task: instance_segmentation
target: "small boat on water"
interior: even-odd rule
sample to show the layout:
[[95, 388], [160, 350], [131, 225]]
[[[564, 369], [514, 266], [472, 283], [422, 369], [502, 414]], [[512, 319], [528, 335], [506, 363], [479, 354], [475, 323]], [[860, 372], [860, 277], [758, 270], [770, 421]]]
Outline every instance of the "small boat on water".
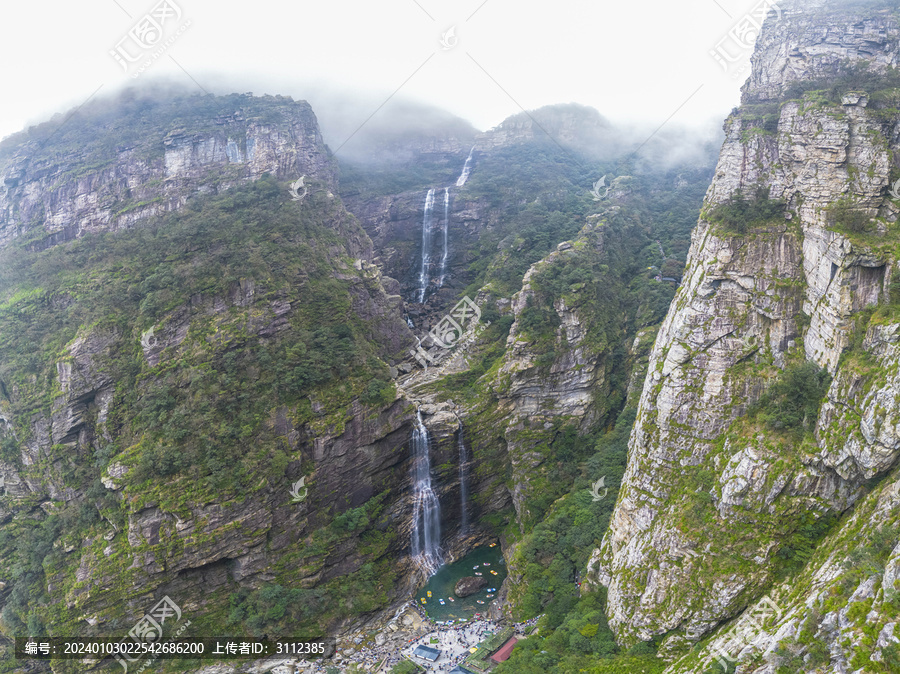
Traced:
[[489, 598], [493, 597], [494, 596], [491, 592], [491, 594], [487, 594], [486, 597]]
[[476, 565], [472, 568], [476, 570], [478, 569], [480, 565]]
[[484, 575], [480, 572], [477, 572], [473, 575], [477, 576], [481, 576]]
[[432, 597], [432, 593], [431, 591], [427, 591], [427, 597], [430, 598]]
[[444, 599], [439, 599], [440, 606], [441, 605], [445, 605], [445, 603]]
[[491, 570], [490, 573], [494, 575], [498, 575], [498, 572], [494, 571], [496, 570]]
[[485, 602], [481, 600], [476, 600], [476, 603], [483, 605]]
[[448, 597], [448, 599], [450, 602], [454, 602], [456, 600], [452, 597]]
[[426, 604], [427, 602], [425, 598], [424, 597], [422, 598], [421, 599], [422, 604]]
[[486, 567], [490, 566], [490, 563], [485, 563], [482, 565]]
[[498, 544], [494, 543], [492, 543], [488, 546], [492, 548], [496, 546]]

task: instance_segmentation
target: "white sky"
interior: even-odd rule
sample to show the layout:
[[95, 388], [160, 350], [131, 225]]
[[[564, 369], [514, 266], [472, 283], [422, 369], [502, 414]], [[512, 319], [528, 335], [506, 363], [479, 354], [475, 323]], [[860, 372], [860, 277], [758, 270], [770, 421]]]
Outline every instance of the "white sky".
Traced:
[[[166, 38], [188, 20], [190, 24], [161, 57], [135, 80], [108, 53], [159, 0], [40, 0], [36, 2], [4, 1], [0, 38], [2, 99], [0, 103], [0, 138], [84, 102], [96, 90], [101, 98], [121, 87], [165, 77], [191, 85], [188, 73], [202, 88], [217, 93], [231, 91], [309, 96], [323, 84], [361, 98], [359, 107], [349, 111], [362, 124], [391, 93], [449, 110], [484, 131], [511, 114], [548, 104], [576, 102], [592, 106], [613, 120], [657, 126], [671, 117], [671, 124], [686, 125], [722, 119], [737, 102], [746, 71], [736, 75], [737, 63], [726, 73], [709, 52], [759, 0], [630, 0], [456, 0], [291, 0], [175, 0], [183, 15], [162, 25]], [[440, 36], [453, 26], [457, 41], [451, 49], [441, 49]]]

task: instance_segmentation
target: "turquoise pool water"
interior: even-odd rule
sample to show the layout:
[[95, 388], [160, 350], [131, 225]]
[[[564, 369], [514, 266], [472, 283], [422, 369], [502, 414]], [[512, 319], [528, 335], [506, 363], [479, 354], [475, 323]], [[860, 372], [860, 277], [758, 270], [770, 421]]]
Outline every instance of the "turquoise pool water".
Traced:
[[[415, 600], [418, 605], [423, 608], [432, 619], [438, 621], [457, 620], [461, 618], [470, 619], [477, 613], [487, 611], [491, 602], [496, 600], [496, 592], [488, 592], [489, 588], [499, 589], [507, 574], [500, 546], [483, 546], [476, 549], [464, 558], [452, 564], [443, 566], [416, 595]], [[465, 598], [457, 598], [453, 592], [456, 582], [463, 577], [475, 575], [480, 572], [489, 581], [486, 588]], [[429, 591], [433, 594], [430, 598], [426, 595]], [[444, 600], [444, 605], [440, 605], [440, 599]], [[451, 596], [455, 601], [448, 601]], [[422, 603], [423, 597], [427, 603]], [[489, 572], [495, 571], [496, 575]]]

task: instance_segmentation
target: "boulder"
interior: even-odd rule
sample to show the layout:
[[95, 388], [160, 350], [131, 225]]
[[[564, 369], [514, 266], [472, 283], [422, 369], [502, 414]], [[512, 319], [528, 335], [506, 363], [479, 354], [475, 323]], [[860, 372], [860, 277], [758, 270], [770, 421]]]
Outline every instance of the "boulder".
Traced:
[[473, 577], [464, 577], [457, 582], [454, 589], [456, 596], [461, 598], [469, 596], [477, 592], [483, 588], [488, 584], [488, 579], [484, 577], [471, 576]]

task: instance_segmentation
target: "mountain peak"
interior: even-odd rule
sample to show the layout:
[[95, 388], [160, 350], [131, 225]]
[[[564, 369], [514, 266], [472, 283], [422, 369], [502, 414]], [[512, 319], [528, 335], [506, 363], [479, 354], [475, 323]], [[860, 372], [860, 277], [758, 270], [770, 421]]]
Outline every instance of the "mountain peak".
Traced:
[[591, 107], [574, 103], [548, 105], [531, 111], [523, 111], [507, 118], [494, 128], [478, 136], [477, 145], [481, 151], [525, 142], [549, 140], [569, 146], [577, 146], [581, 148], [605, 147], [610, 144], [612, 125], [597, 110]]
[[0, 148], [0, 247], [23, 235], [35, 239], [38, 248], [77, 238], [85, 232], [127, 228], [146, 217], [181, 208], [191, 194], [217, 192], [258, 178], [267, 173], [284, 180], [307, 176], [307, 181], [320, 180], [333, 187], [335, 182], [334, 167], [323, 142], [316, 117], [308, 103], [281, 96], [254, 96], [250, 93], [221, 96], [128, 90], [115, 97], [93, 101], [65, 115], [5, 139]]

